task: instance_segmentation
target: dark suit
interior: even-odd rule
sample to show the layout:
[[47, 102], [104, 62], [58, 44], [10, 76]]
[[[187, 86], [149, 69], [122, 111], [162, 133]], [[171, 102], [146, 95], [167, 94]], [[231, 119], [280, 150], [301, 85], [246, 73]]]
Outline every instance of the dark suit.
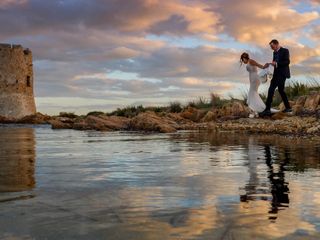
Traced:
[[266, 110], [270, 110], [274, 93], [276, 88], [278, 88], [278, 91], [284, 103], [285, 107], [289, 109], [290, 105], [287, 97], [284, 90], [285, 86], [285, 83], [286, 79], [291, 77], [290, 72], [289, 63], [290, 65], [290, 57], [289, 50], [281, 47], [276, 53], [274, 50], [273, 57], [273, 61], [277, 62], [277, 64], [274, 69], [274, 72], [268, 92], [268, 95], [266, 103]]

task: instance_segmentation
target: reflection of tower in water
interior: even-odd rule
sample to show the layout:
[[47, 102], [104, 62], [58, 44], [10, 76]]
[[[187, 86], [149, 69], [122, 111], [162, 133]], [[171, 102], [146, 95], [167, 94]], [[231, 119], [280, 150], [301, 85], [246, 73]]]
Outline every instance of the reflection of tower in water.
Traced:
[[34, 129], [16, 128], [17, 129], [5, 128], [1, 128], [0, 133], [0, 192], [8, 192], [21, 191], [28, 190], [33, 188], [35, 184], [34, 172], [35, 164], [35, 142]]

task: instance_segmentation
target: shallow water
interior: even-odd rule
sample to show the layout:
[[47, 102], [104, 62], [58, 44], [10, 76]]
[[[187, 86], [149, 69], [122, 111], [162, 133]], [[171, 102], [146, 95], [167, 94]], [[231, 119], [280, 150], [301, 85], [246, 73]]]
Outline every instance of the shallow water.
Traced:
[[315, 141], [290, 139], [277, 136], [251, 136], [227, 133], [183, 132], [172, 134], [160, 134], [83, 132], [70, 130], [52, 130], [47, 126], [39, 127], [27, 126], [23, 127], [0, 127], [0, 239], [196, 239], [320, 239], [320, 223], [320, 143]]

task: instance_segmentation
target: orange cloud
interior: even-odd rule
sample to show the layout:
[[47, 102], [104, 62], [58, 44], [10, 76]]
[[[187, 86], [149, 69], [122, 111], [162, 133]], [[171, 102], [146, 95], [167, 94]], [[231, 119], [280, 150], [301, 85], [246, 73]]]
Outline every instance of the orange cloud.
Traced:
[[319, 19], [319, 13], [315, 11], [300, 13], [293, 9], [288, 1], [282, 0], [276, 0], [272, 2], [266, 1], [251, 1], [244, 5], [242, 1], [233, 0], [229, 1], [221, 2], [218, 9], [220, 10], [221, 16], [223, 16], [222, 23], [226, 32], [237, 39], [238, 41], [245, 42], [250, 42], [264, 47], [273, 38], [282, 38], [283, 34], [296, 31], [306, 26], [315, 20]]
[[22, 5], [27, 3], [29, 1], [27, 0], [2, 0], [0, 3], [0, 8], [4, 9], [11, 6], [16, 5]]

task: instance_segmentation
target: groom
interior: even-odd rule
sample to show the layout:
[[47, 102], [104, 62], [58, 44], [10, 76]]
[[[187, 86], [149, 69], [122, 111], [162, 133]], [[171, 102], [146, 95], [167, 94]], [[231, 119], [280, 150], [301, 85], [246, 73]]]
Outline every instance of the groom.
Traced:
[[[288, 99], [284, 90], [285, 84], [286, 79], [291, 77], [290, 74], [290, 67], [289, 69], [290, 59], [289, 50], [280, 46], [278, 40], [274, 39], [269, 42], [270, 48], [274, 51], [273, 54], [273, 62], [270, 64], [274, 66], [274, 71], [270, 86], [268, 92], [266, 103], [266, 109], [258, 115], [262, 117], [267, 116], [271, 116], [272, 114], [270, 110], [275, 90], [277, 88], [280, 95], [285, 106], [285, 110], [282, 111], [285, 113], [291, 113], [292, 111]], [[266, 62], [265, 67], [270, 66]]]

